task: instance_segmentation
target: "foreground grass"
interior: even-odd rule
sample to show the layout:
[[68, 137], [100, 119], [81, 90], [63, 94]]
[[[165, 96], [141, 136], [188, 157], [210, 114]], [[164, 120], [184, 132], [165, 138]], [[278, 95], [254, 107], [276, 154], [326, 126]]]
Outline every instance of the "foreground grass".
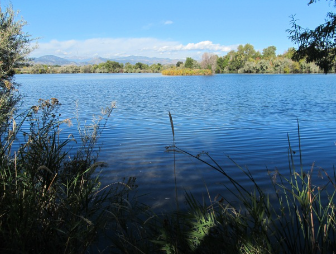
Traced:
[[[336, 249], [335, 199], [335, 174], [332, 178], [323, 170], [326, 181], [324, 186], [314, 186], [313, 169], [304, 170], [301, 160], [298, 168], [294, 163], [294, 153], [289, 142], [289, 176], [281, 175], [278, 171], [270, 172], [270, 183], [273, 187], [274, 193], [265, 193], [258, 185], [249, 171], [236, 165], [251, 181], [253, 189], [247, 189], [229, 175], [206, 153], [193, 155], [174, 145], [167, 147], [167, 151], [183, 153], [219, 172], [230, 184], [225, 185], [224, 189], [234, 195], [238, 204], [226, 199], [225, 195], [217, 197], [213, 200], [209, 199], [208, 204], [200, 204], [191, 193], [185, 193], [187, 208], [183, 210], [178, 208], [170, 213], [156, 214], [147, 206], [138, 202], [135, 191], [136, 186], [134, 177], [104, 187], [100, 185], [98, 168], [105, 164], [98, 162], [95, 147], [100, 132], [99, 128], [112, 112], [113, 107], [107, 108], [99, 121], [90, 126], [79, 127], [80, 134], [76, 141], [81, 145], [75, 153], [69, 154], [73, 137], [63, 140], [59, 136], [60, 126], [69, 120], [60, 122], [58, 112], [59, 102], [55, 99], [40, 102], [38, 106], [33, 107], [23, 120], [30, 124], [30, 130], [21, 133], [26, 138], [17, 151], [13, 151], [13, 143], [20, 132], [20, 125], [12, 121], [13, 125], [1, 147], [0, 198], [0, 253], [7, 253], [332, 253]], [[174, 136], [173, 120], [170, 116]]]

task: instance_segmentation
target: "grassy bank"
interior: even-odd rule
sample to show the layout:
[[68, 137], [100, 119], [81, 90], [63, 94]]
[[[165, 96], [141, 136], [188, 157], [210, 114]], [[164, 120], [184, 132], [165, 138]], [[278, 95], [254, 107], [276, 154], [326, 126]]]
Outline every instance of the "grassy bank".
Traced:
[[162, 73], [163, 75], [180, 76], [184, 76], [201, 75], [211, 75], [213, 74], [211, 70], [207, 69], [198, 69], [182, 68], [176, 69], [178, 68], [171, 68], [169, 69], [163, 70]]

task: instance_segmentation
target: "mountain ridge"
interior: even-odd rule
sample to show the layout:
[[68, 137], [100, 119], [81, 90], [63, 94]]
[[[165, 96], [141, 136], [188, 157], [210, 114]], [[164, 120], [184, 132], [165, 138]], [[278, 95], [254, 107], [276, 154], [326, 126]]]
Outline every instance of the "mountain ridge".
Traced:
[[32, 59], [32, 64], [58, 65], [62, 66], [71, 65], [75, 65], [80, 66], [97, 64], [105, 62], [109, 60], [114, 61], [125, 64], [126, 63], [135, 64], [139, 62], [150, 65], [160, 63], [164, 65], [167, 64], [175, 64], [179, 61], [184, 61], [180, 59], [160, 58], [155, 57], [135, 56], [120, 57], [110, 58], [103, 58], [99, 56], [83, 60], [78, 58], [68, 59], [63, 58], [53, 55], [46, 55]]

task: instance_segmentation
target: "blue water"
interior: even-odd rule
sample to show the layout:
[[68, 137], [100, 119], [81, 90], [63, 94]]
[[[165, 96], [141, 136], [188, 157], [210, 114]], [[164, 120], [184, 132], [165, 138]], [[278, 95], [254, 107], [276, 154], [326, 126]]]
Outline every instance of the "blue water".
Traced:
[[[203, 151], [208, 152], [224, 170], [245, 186], [250, 187], [250, 183], [228, 156], [241, 166], [249, 169], [259, 184], [267, 191], [271, 186], [267, 171], [276, 169], [285, 174], [289, 172], [288, 161], [288, 133], [295, 155], [295, 160], [299, 165], [298, 138], [298, 119], [300, 126], [303, 164], [305, 171], [311, 170], [311, 163], [315, 163], [314, 172], [318, 173], [319, 168], [325, 169], [329, 174], [333, 174], [333, 166], [336, 161], [336, 75], [247, 75], [231, 74], [208, 76], [170, 77], [159, 74], [76, 74], [52, 75], [19, 75], [15, 78], [21, 85], [20, 90], [24, 97], [23, 107], [27, 108], [36, 104], [39, 98], [47, 99], [55, 96], [62, 104], [62, 118], [74, 117], [77, 100], [80, 120], [90, 123], [93, 116], [99, 114], [101, 109], [114, 101], [117, 106], [103, 131], [100, 141], [101, 147], [100, 160], [107, 161], [108, 167], [102, 170], [102, 182], [106, 184], [119, 181], [124, 177], [135, 176], [139, 187], [139, 193], [148, 193], [146, 200], [150, 200], [151, 204], [173, 206], [174, 191], [174, 154], [165, 152], [165, 147], [173, 144], [173, 138], [168, 114], [169, 110], [173, 117], [175, 129], [175, 141], [177, 146], [195, 155]], [[218, 194], [226, 195], [227, 190], [222, 186], [228, 182], [221, 174], [187, 155], [178, 153], [175, 158], [176, 177], [179, 194], [183, 196], [184, 190], [190, 191], [199, 197], [203, 196], [208, 200], [207, 187], [212, 199]], [[64, 126], [64, 135], [75, 132], [75, 128], [69, 129]], [[317, 184], [322, 179], [316, 179]]]

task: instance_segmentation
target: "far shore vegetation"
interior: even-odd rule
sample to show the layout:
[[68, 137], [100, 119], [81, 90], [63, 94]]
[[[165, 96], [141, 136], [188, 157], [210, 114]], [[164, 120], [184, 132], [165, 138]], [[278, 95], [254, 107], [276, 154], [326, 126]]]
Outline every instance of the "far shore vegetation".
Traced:
[[[125, 64], [109, 60], [103, 63], [78, 66], [79, 65], [66, 65], [62, 66], [58, 65], [32, 64], [15, 69], [16, 74], [49, 74], [72, 73], [161, 73], [165, 75], [210, 75], [209, 70], [211, 74], [232, 73], [259, 73], [278, 74], [301, 73], [323, 73], [323, 70], [318, 67], [314, 62], [307, 62], [305, 58], [295, 61], [294, 59], [296, 51], [294, 48], [290, 48], [281, 55], [276, 55], [276, 46], [270, 46], [262, 50], [262, 52], [255, 50], [253, 45], [247, 44], [238, 46], [237, 50], [233, 50], [222, 56], [215, 55], [210, 53], [204, 53], [201, 60], [198, 61], [188, 56], [184, 62], [179, 61], [175, 64], [167, 64], [163, 65], [159, 63], [149, 65], [144, 63], [139, 62], [135, 64], [127, 63]], [[328, 72], [336, 72], [333, 69]]]

